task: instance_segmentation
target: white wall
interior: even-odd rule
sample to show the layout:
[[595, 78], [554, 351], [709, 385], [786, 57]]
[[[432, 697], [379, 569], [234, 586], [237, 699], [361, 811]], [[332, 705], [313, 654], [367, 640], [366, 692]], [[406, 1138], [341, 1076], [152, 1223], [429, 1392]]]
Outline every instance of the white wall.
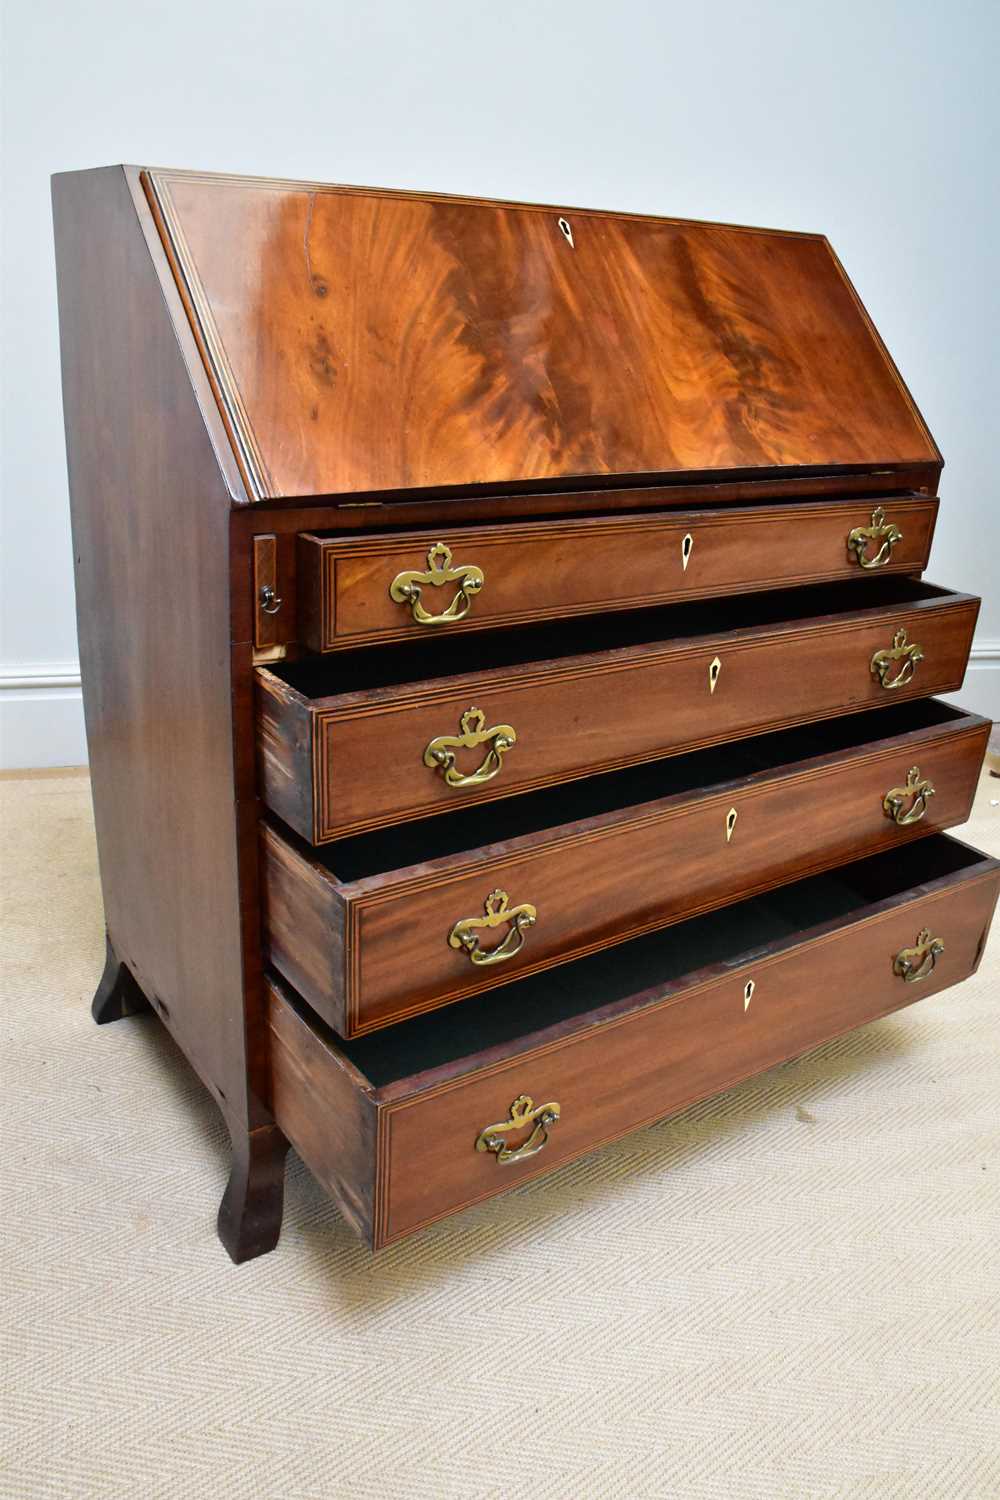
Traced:
[[1000, 508], [992, 462], [998, 426], [996, 272], [1000, 249], [996, 184], [997, 0], [777, 0], [595, 4], [588, 0], [375, 0], [287, 0], [281, 4], [179, 0], [161, 6], [129, 0], [13, 0], [6, 10], [3, 105], [4, 377], [2, 637], [0, 699], [6, 765], [75, 763], [85, 758], [78, 690], [48, 183], [50, 172], [121, 161], [442, 190], [826, 231], [903, 372], [948, 461], [931, 577], [985, 595], [973, 669], [962, 700], [1000, 715]]

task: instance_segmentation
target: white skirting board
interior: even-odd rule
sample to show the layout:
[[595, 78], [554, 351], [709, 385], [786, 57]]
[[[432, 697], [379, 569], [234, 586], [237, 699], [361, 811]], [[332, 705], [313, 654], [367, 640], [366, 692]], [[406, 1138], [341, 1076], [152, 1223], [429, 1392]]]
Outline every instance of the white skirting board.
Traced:
[[8, 663], [0, 668], [0, 770], [85, 765], [87, 753], [79, 666], [77, 662]]
[[[87, 759], [79, 668], [76, 662], [15, 664], [0, 668], [0, 770], [84, 765]], [[962, 690], [947, 699], [1000, 722], [1000, 640], [977, 642], [973, 647], [969, 668]]]
[[955, 704], [990, 718], [996, 723], [1000, 723], [1000, 640], [982, 642], [973, 646], [963, 686], [957, 694], [943, 695], [944, 701]]

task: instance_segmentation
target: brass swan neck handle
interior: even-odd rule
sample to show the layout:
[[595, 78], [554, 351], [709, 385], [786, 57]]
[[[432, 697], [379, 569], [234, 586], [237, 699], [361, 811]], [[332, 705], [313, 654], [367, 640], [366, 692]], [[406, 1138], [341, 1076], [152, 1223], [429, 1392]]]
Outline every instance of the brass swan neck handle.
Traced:
[[884, 689], [891, 690], [905, 686], [912, 680], [917, 664], [924, 659], [923, 648], [918, 644], [908, 642], [906, 627], [900, 627], [894, 635], [892, 646], [875, 652], [871, 658], [870, 671]]
[[[485, 712], [475, 707], [471, 707], [461, 715], [459, 735], [438, 735], [428, 743], [423, 756], [423, 763], [431, 769], [439, 771], [446, 783], [453, 788], [475, 787], [493, 779], [501, 769], [504, 755], [517, 743], [517, 733], [510, 724], [500, 724], [487, 728]], [[478, 748], [486, 743], [491, 746], [476, 771], [467, 774], [460, 771], [456, 763], [457, 752], [463, 749], [470, 750]]]
[[[902, 540], [903, 534], [895, 523], [887, 521], [883, 506], [876, 506], [871, 513], [871, 525], [856, 527], [849, 532], [847, 540], [848, 551], [862, 569], [873, 570], [885, 566], [890, 560], [893, 547]], [[871, 554], [870, 547], [879, 543], [876, 553]]]
[[[554, 1101], [536, 1106], [529, 1095], [521, 1095], [511, 1103], [508, 1119], [486, 1127], [478, 1135], [475, 1145], [476, 1152], [492, 1152], [499, 1165], [522, 1161], [538, 1153], [547, 1143], [549, 1129], [560, 1121], [561, 1113], [560, 1104]], [[506, 1138], [509, 1133], [526, 1129], [533, 1126], [530, 1136], [519, 1146], [511, 1146]]]
[[937, 959], [945, 950], [945, 944], [940, 938], [933, 936], [927, 927], [919, 932], [914, 946], [901, 949], [895, 956], [893, 963], [893, 973], [908, 983], [917, 982], [928, 977], [934, 970]]
[[[421, 626], [435, 626], [456, 622], [468, 615], [474, 597], [484, 588], [485, 578], [483, 570], [474, 564], [454, 565], [451, 549], [444, 542], [437, 542], [427, 551], [427, 570], [407, 570], [399, 573], [390, 583], [389, 592], [392, 601], [409, 606], [414, 621]], [[440, 614], [429, 613], [422, 601], [423, 591], [427, 588], [439, 589], [450, 583], [458, 583], [458, 589], [451, 601]]]
[[929, 779], [921, 776], [919, 766], [914, 765], [908, 769], [905, 785], [891, 788], [884, 796], [882, 804], [885, 814], [900, 826], [909, 826], [921, 820], [927, 811], [929, 799], [935, 795], [936, 789]]
[[[536, 924], [538, 910], [528, 902], [511, 907], [507, 891], [496, 889], [488, 895], [484, 903], [484, 915], [480, 917], [464, 918], [455, 923], [449, 935], [448, 942], [453, 949], [465, 951], [473, 964], [480, 966], [492, 965], [512, 959], [524, 945], [526, 931]], [[509, 931], [498, 946], [488, 949], [481, 948], [480, 931], [491, 931], [502, 924], [509, 924]]]

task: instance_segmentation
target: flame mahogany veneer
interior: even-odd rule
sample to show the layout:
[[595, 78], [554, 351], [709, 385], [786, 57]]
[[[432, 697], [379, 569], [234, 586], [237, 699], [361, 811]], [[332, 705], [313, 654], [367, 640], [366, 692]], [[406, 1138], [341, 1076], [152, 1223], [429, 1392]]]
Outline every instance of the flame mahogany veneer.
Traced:
[[923, 582], [937, 514], [941, 455], [853, 288], [824, 237], [625, 214], [114, 166], [53, 178], [62, 365], [82, 675], [109, 949], [93, 1012], [99, 1023], [152, 1010], [170, 1031], [224, 1112], [234, 1149], [218, 1232], [237, 1262], [273, 1248], [280, 1232], [284, 1151], [292, 1144], [375, 1249], [964, 976], [979, 964], [997, 895], [998, 864], [942, 834], [968, 816], [989, 725], [929, 697], [961, 686], [979, 601]]

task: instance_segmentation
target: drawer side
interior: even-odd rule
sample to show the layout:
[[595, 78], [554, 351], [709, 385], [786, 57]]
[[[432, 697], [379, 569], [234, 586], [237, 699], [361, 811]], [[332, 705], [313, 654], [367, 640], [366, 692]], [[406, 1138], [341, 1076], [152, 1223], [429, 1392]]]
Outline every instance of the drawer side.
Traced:
[[341, 1035], [350, 1035], [345, 1009], [345, 907], [333, 875], [303, 855], [269, 826], [261, 825], [261, 869], [265, 935], [271, 961], [303, 997]]
[[371, 1241], [376, 1147], [376, 1109], [364, 1077], [339, 1053], [326, 1045], [297, 1009], [290, 996], [270, 978], [265, 983], [271, 1046], [272, 1112], [280, 1129], [359, 1235]]
[[313, 840], [315, 815], [314, 714], [299, 694], [271, 672], [258, 668], [256, 676], [258, 778], [262, 798], [285, 822], [304, 838]]

